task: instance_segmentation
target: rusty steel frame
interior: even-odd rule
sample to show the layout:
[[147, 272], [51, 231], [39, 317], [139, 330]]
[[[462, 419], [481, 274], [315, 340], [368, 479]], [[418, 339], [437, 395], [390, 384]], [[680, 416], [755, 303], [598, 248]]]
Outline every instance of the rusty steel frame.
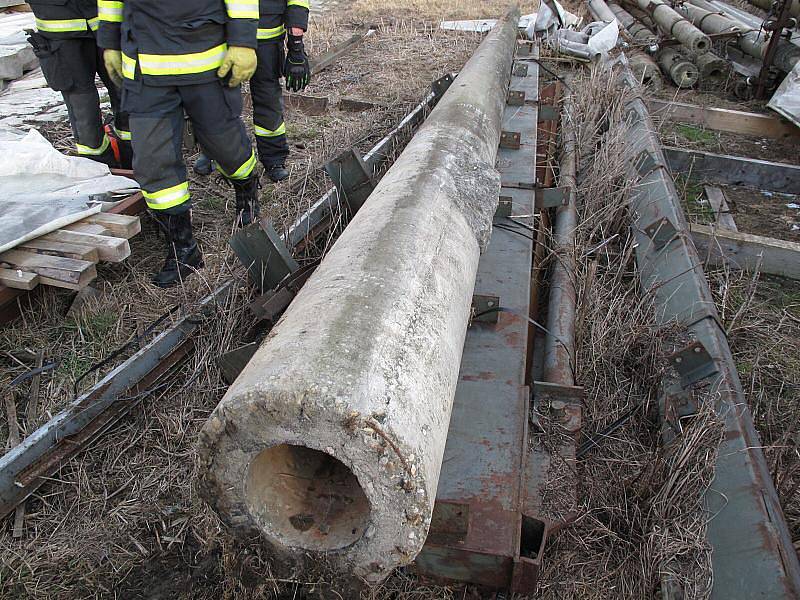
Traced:
[[[535, 590], [549, 524], [535, 514], [538, 503], [531, 498], [531, 473], [537, 466], [530, 464], [528, 421], [531, 397], [528, 377], [529, 321], [534, 239], [522, 228], [521, 235], [496, 226], [489, 245], [479, 264], [475, 293], [498, 298], [500, 306], [511, 310], [500, 312], [495, 322], [474, 322], [468, 329], [431, 527], [426, 544], [414, 563], [416, 571], [428, 579], [471, 583], [485, 589], [527, 594]], [[508, 105], [503, 116], [503, 128], [521, 143], [500, 148], [497, 162], [502, 184], [501, 195], [516, 213], [534, 214], [537, 182], [538, 66], [535, 61], [523, 66], [518, 59], [511, 80]], [[496, 224], [508, 217], [495, 216]]]
[[[700, 259], [691, 238], [681, 204], [654, 126], [643, 99], [636, 94], [626, 105], [628, 130], [625, 150], [628, 160], [631, 195], [630, 204], [634, 220], [630, 227], [637, 242], [636, 257], [642, 288], [654, 298], [660, 324], [678, 324], [692, 341], [673, 355], [670, 361], [679, 376], [665, 379], [661, 403], [665, 440], [681, 433], [680, 420], [692, 416], [697, 387], [713, 400], [716, 412], [724, 421], [725, 433], [718, 452], [714, 479], [704, 496], [709, 518], [707, 539], [712, 549], [713, 586], [711, 598], [762, 598], [787, 599], [800, 597], [800, 566], [770, 473]], [[637, 92], [638, 86], [623, 54], [617, 61], [621, 84]]]
[[[765, 26], [769, 23], [768, 29], [771, 33], [762, 61], [762, 65], [757, 80], [757, 84], [755, 96], [756, 99], [764, 99], [766, 95], [766, 86], [769, 79], [770, 72], [782, 35], [784, 27], [788, 27], [791, 21], [790, 8], [793, 0], [782, 0], [782, 4], [776, 13], [776, 19], [772, 22], [765, 22]], [[781, 1], [777, 0], [776, 4]]]

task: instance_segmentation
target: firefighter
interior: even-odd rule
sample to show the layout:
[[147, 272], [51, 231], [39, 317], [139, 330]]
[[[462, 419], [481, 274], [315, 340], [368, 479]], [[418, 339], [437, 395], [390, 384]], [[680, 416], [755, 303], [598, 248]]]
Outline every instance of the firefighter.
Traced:
[[236, 197], [237, 219], [240, 225], [250, 223], [258, 214], [256, 158], [241, 118], [242, 102], [240, 84], [251, 77], [256, 68], [258, 0], [99, 0], [99, 45], [104, 48], [107, 68], [123, 77], [123, 105], [129, 113], [134, 153], [134, 170], [148, 206], [167, 233], [168, 243], [166, 260], [161, 271], [154, 276], [153, 282], [160, 287], [172, 286], [203, 265], [203, 259], [192, 230], [188, 177], [182, 154], [184, 111], [191, 120], [199, 143], [217, 164], [221, 172], [233, 185]]
[[[95, 40], [98, 24], [96, 0], [30, 0], [29, 4], [34, 14], [37, 31], [28, 31], [29, 40], [40, 63], [43, 74], [48, 84], [53, 90], [61, 92], [67, 109], [76, 147], [77, 154], [115, 167], [130, 168], [132, 157], [127, 114], [120, 110], [120, 92], [104, 65], [102, 53]], [[108, 90], [114, 119], [113, 126], [103, 127], [99, 94], [94, 81], [97, 73]]]
[[309, 84], [311, 74], [308, 58], [304, 50], [303, 36], [308, 26], [309, 0], [260, 0], [260, 18], [258, 30], [258, 68], [250, 83], [254, 114], [253, 119], [259, 157], [269, 178], [275, 182], [287, 179], [286, 159], [289, 154], [283, 111], [283, 98], [280, 82], [281, 74], [285, 76], [287, 90], [299, 92]]

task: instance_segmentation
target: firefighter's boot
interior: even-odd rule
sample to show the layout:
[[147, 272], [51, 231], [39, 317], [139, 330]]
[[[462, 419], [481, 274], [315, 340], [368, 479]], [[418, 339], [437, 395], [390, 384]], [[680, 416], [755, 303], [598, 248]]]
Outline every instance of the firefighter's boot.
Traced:
[[246, 226], [257, 220], [260, 213], [258, 195], [259, 182], [258, 178], [255, 174], [243, 180], [231, 180], [236, 196], [236, 212], [237, 226], [242, 227]]
[[164, 288], [171, 287], [179, 283], [196, 270], [204, 266], [203, 258], [196, 240], [193, 235], [191, 219], [191, 211], [187, 210], [176, 214], [160, 214], [155, 217], [165, 230], [167, 237], [167, 252], [163, 268], [153, 276], [152, 281], [154, 285]]

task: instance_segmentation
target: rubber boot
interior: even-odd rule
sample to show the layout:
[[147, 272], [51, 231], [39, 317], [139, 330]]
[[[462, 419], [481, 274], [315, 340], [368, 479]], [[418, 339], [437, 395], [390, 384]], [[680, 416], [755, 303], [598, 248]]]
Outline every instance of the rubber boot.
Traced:
[[174, 286], [190, 275], [196, 270], [204, 266], [203, 258], [196, 240], [193, 236], [191, 220], [191, 211], [187, 210], [177, 214], [155, 214], [156, 218], [164, 229], [167, 235], [167, 251], [163, 268], [153, 276], [152, 283], [158, 287], [165, 288]]
[[206, 176], [210, 175], [214, 168], [214, 164], [212, 160], [207, 156], [201, 152], [195, 162], [193, 168], [194, 172], [199, 175]]
[[284, 180], [289, 177], [289, 173], [284, 164], [277, 164], [273, 165], [265, 166], [265, 170], [267, 175], [272, 181], [276, 183]]
[[257, 175], [251, 175], [248, 179], [242, 180], [230, 180], [235, 190], [236, 199], [237, 223], [239, 227], [243, 227], [257, 220], [260, 212], [258, 196], [259, 181]]

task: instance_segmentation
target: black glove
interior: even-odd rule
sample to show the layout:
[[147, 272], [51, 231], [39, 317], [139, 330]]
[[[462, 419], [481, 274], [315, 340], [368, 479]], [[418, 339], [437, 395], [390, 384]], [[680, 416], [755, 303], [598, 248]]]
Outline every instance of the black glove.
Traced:
[[298, 92], [302, 90], [309, 84], [311, 76], [311, 71], [309, 61], [304, 49], [304, 45], [302, 36], [287, 35], [287, 54], [284, 67], [285, 84], [287, 91]]

